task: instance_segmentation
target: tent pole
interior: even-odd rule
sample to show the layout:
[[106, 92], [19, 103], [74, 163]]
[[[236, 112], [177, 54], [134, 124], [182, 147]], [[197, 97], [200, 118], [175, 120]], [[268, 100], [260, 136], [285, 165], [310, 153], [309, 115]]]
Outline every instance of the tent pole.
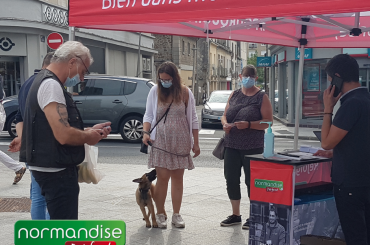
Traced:
[[210, 92], [209, 89], [210, 91], [209, 85], [210, 87], [209, 80], [209, 75], [210, 65], [209, 58], [210, 48], [209, 31], [209, 23], [207, 20], [206, 25], [206, 30], [207, 34], [206, 38], [207, 46], [207, 62], [208, 60], [207, 70], [206, 74], [207, 74], [206, 80], [207, 86], [207, 98], [208, 100], [210, 96]]
[[296, 97], [295, 106], [296, 104], [295, 113], [295, 122], [294, 141], [294, 150], [298, 150], [299, 127], [300, 116], [300, 114], [299, 116], [300, 111], [302, 88], [303, 77], [304, 59], [305, 49], [305, 45], [301, 45], [300, 48], [300, 58], [299, 63], [298, 80], [296, 93]]
[[69, 41], [75, 41], [75, 27], [69, 27]]
[[[67, 40], [71, 41], [75, 41], [75, 27], [69, 27], [69, 39]], [[67, 91], [71, 93], [73, 92], [73, 87], [67, 87]]]

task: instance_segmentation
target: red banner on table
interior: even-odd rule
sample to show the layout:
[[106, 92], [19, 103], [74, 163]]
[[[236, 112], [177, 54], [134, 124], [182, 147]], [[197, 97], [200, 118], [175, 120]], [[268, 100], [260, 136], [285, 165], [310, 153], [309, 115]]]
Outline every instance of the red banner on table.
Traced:
[[296, 171], [295, 182], [296, 185], [310, 184], [313, 183], [324, 182], [331, 183], [331, 169], [332, 163], [330, 162], [324, 162], [320, 163], [316, 163], [304, 165], [296, 167]]
[[251, 193], [250, 200], [284, 205], [291, 206], [293, 197], [293, 166], [272, 163], [259, 161], [250, 161], [251, 177]]

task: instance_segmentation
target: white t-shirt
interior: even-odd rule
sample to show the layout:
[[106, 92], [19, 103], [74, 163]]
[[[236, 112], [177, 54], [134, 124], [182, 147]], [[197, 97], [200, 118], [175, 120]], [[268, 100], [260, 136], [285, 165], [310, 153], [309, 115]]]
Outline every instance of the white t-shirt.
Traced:
[[[49, 78], [42, 82], [41, 86], [39, 88], [37, 95], [38, 104], [42, 110], [49, 104], [53, 102], [56, 102], [60, 104], [66, 105], [66, 103], [64, 95], [63, 90], [59, 82], [51, 78]], [[29, 166], [29, 169], [32, 170], [42, 172], [56, 172], [64, 170], [66, 168], [47, 168], [43, 167]]]

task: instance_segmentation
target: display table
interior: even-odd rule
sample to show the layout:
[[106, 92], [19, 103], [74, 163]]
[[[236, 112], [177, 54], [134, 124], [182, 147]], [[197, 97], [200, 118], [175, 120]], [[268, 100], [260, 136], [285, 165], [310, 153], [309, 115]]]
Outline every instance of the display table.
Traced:
[[264, 159], [262, 155], [250, 155], [245, 157], [250, 160], [251, 181], [250, 194], [250, 222], [249, 245], [260, 245], [264, 244], [275, 245], [293, 245], [300, 244], [300, 237], [309, 234], [324, 236], [334, 238], [344, 238], [341, 229], [332, 191], [332, 185], [330, 176], [331, 170], [331, 159], [319, 159], [301, 160], [279, 161]]

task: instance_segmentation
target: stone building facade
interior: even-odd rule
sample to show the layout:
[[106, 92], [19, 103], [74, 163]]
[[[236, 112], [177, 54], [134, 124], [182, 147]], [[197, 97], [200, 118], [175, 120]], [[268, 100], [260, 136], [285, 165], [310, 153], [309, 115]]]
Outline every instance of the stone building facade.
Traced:
[[154, 34], [154, 49], [158, 51], [158, 53], [154, 55], [154, 63], [156, 71], [162, 62], [170, 61], [174, 63], [178, 67], [180, 74], [181, 79], [184, 85], [189, 86], [187, 87], [192, 88], [192, 82], [194, 59], [194, 50], [196, 47], [197, 38], [175, 36]]

